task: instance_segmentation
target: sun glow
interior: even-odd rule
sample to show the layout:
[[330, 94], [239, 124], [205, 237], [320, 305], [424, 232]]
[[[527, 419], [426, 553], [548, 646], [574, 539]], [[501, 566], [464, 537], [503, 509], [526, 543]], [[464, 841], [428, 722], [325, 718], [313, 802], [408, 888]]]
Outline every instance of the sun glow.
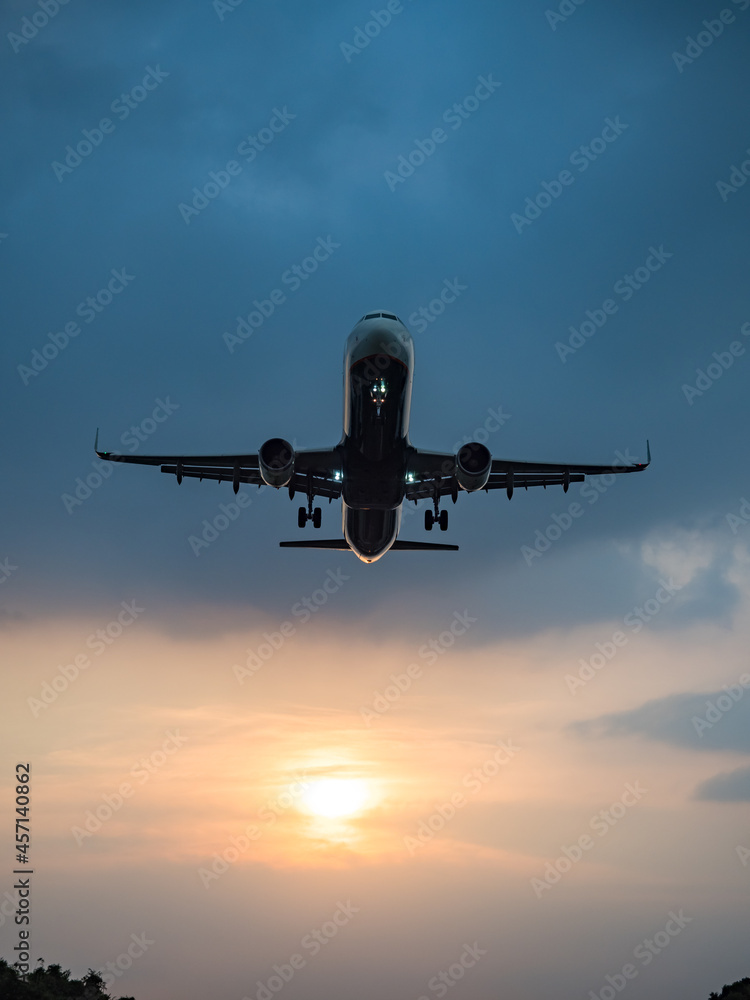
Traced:
[[361, 779], [349, 779], [327, 778], [312, 781], [302, 796], [301, 801], [305, 810], [316, 816], [328, 818], [339, 818], [350, 817], [361, 813], [366, 806], [370, 797], [367, 783]]

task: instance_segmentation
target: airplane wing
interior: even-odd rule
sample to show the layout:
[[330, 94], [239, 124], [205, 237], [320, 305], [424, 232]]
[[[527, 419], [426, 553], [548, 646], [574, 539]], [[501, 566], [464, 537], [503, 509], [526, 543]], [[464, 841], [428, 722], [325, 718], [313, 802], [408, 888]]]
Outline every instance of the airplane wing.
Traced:
[[[260, 487], [266, 485], [261, 475], [257, 453], [203, 456], [145, 455], [127, 455], [98, 450], [98, 433], [94, 448], [97, 456], [105, 461], [160, 466], [161, 472], [175, 475], [179, 484], [184, 477], [232, 482], [235, 494], [242, 483]], [[307, 495], [326, 497], [330, 501], [341, 496], [342, 488], [340, 469], [341, 465], [338, 450], [334, 449], [295, 451], [295, 461], [294, 474], [288, 486], [291, 498], [297, 492]]]
[[[584, 481], [586, 476], [637, 472], [646, 469], [651, 462], [650, 447], [647, 441], [647, 461], [643, 463], [618, 464], [610, 465], [538, 463], [497, 459], [492, 460], [489, 478], [485, 487], [486, 491], [504, 489], [510, 498], [515, 487], [527, 488], [534, 486], [546, 486], [562, 485], [566, 493], [570, 483]], [[455, 456], [443, 453], [419, 451], [415, 449], [410, 459], [406, 487], [406, 500], [414, 500], [451, 495], [456, 500], [460, 488], [454, 474]]]

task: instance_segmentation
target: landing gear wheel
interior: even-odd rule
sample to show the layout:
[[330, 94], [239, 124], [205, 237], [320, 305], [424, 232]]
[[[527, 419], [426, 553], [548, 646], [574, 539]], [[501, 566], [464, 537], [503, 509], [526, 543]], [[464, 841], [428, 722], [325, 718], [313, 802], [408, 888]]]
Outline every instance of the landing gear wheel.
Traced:
[[306, 524], [307, 520], [307, 514], [304, 506], [300, 506], [298, 510], [298, 528], [304, 528]]
[[313, 523], [313, 527], [318, 530], [321, 526], [322, 514], [320, 507], [316, 507], [313, 512], [313, 518], [312, 516]]
[[425, 511], [425, 528], [427, 531], [431, 531], [434, 523], [434, 518], [432, 513], [429, 509]]
[[446, 531], [448, 527], [448, 510], [444, 510], [440, 512], [439, 519], [439, 523], [441, 531]]

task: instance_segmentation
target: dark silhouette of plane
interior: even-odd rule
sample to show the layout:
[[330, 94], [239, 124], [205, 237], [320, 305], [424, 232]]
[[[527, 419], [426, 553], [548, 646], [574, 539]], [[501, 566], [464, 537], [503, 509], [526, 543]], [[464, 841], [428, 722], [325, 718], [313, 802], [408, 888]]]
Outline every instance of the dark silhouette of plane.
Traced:
[[444, 532], [448, 525], [448, 510], [440, 510], [440, 499], [450, 496], [455, 503], [460, 491], [505, 490], [509, 499], [516, 488], [561, 485], [566, 493], [571, 482], [582, 482], [586, 475], [639, 472], [650, 464], [650, 448], [647, 463], [612, 465], [547, 464], [493, 459], [486, 446], [477, 442], [466, 444], [455, 455], [413, 448], [408, 438], [415, 346], [407, 329], [394, 313], [379, 311], [364, 315], [346, 341], [344, 376], [344, 423], [342, 440], [335, 447], [322, 450], [295, 450], [288, 441], [276, 437], [265, 442], [257, 454], [202, 456], [140, 456], [98, 451], [98, 433], [95, 448], [98, 457], [111, 461], [160, 466], [162, 472], [175, 475], [179, 484], [186, 477], [232, 482], [236, 494], [241, 483], [264, 485], [306, 495], [307, 505], [299, 507], [298, 524], [301, 529], [311, 520], [315, 529], [321, 526], [321, 507], [313, 507], [315, 497], [343, 500], [343, 539], [280, 542], [285, 547], [352, 550], [363, 562], [373, 563], [390, 550], [458, 550], [458, 545], [398, 540], [403, 502], [429, 498], [434, 508], [425, 510], [425, 527], [429, 532], [436, 523]]

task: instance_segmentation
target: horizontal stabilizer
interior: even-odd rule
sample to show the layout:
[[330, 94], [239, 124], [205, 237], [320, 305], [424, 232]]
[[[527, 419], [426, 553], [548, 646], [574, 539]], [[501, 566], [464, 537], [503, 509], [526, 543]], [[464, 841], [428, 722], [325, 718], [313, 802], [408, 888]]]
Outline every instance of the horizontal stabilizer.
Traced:
[[412, 550], [416, 551], [425, 550], [458, 551], [459, 545], [425, 542], [395, 540], [390, 551], [399, 550]]
[[283, 541], [279, 543], [280, 547], [326, 549], [349, 550], [349, 546], [344, 538], [331, 540], [317, 540]]
[[[323, 540], [283, 541], [279, 543], [280, 547], [346, 550], [350, 548], [345, 539]], [[458, 551], [458, 545], [400, 540], [396, 540], [391, 547], [390, 551], [420, 551], [425, 550]]]

